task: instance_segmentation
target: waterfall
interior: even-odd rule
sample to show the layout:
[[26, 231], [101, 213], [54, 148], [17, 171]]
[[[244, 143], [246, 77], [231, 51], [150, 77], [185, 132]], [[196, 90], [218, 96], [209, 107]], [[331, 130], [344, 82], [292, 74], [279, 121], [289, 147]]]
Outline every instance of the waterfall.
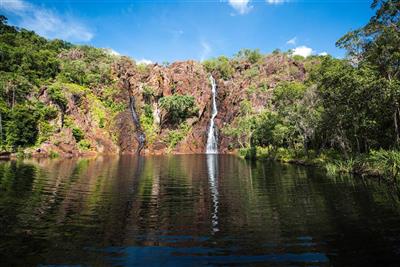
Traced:
[[218, 147], [217, 141], [218, 143], [218, 138], [215, 124], [214, 120], [218, 113], [216, 102], [216, 93], [217, 95], [216, 88], [216, 83], [214, 78], [210, 75], [210, 80], [212, 88], [212, 114], [209, 127], [207, 140], [206, 151], [207, 154], [214, 154], [218, 153]]
[[140, 154], [141, 151], [144, 147], [146, 139], [146, 137], [141, 127], [139, 118], [138, 118], [135, 107], [135, 100], [134, 96], [130, 96], [130, 108], [132, 119], [136, 129], [136, 138], [138, 142], [137, 154]]

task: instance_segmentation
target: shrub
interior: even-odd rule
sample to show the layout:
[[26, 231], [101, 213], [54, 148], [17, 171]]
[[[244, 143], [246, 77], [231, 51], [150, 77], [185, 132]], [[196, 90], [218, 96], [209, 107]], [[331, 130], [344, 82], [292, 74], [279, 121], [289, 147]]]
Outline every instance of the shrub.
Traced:
[[155, 94], [155, 89], [152, 87], [148, 85], [144, 85], [143, 88], [143, 96], [144, 98], [147, 102], [151, 100], [151, 99]]
[[142, 115], [140, 117], [140, 121], [142, 128], [145, 133], [146, 137], [147, 144], [151, 144], [156, 140], [157, 136], [157, 127], [154, 123], [154, 120], [151, 105], [144, 104], [144, 111]]
[[263, 58], [263, 55], [261, 54], [259, 49], [253, 49], [255, 50], [249, 49], [243, 49], [239, 51], [235, 56], [238, 60], [246, 60], [253, 64], [256, 63]]
[[50, 151], [49, 153], [49, 157], [52, 158], [58, 158], [59, 156], [59, 154], [58, 153], [54, 151]]
[[204, 61], [203, 64], [207, 71], [210, 72], [218, 72], [224, 80], [226, 80], [232, 77], [234, 73], [234, 70], [228, 58], [224, 56], [221, 56], [217, 58]]
[[91, 148], [91, 145], [89, 141], [84, 139], [82, 141], [81, 139], [78, 143], [78, 145], [79, 149], [83, 151], [88, 150]]
[[67, 107], [67, 102], [68, 104], [66, 97], [63, 95], [62, 90], [62, 86], [59, 84], [53, 84], [53, 85], [49, 87], [47, 91], [52, 101], [59, 106], [64, 113]]
[[189, 132], [190, 132], [191, 128], [190, 126], [184, 123], [182, 123], [179, 128], [179, 129], [169, 131], [167, 136], [165, 140], [168, 145], [169, 150], [173, 149], [176, 145], [186, 137]]
[[257, 155], [257, 151], [255, 147], [251, 147], [247, 148], [240, 148], [239, 151], [239, 156], [243, 158], [252, 160], [256, 159]]
[[400, 172], [400, 151], [390, 150], [386, 150], [380, 149], [382, 150], [375, 151], [371, 151], [369, 156], [369, 160], [372, 167], [377, 170], [384, 176], [395, 181], [399, 178]]
[[260, 72], [257, 66], [253, 67], [245, 71], [244, 74], [246, 78], [254, 78], [258, 76], [259, 76]]
[[55, 127], [48, 122], [46, 121], [39, 121], [38, 126], [38, 133], [37, 144], [40, 144], [48, 140], [52, 136], [55, 131]]
[[83, 131], [79, 128], [78, 127], [74, 127], [73, 129], [72, 127], [72, 133], [76, 141], [76, 142], [80, 142], [83, 138], [84, 140], [84, 135]]
[[174, 95], [161, 98], [159, 102], [160, 107], [165, 110], [167, 114], [165, 119], [173, 123], [180, 123], [184, 120], [196, 114], [198, 110], [196, 106], [194, 97], [186, 95]]
[[124, 111], [127, 107], [127, 105], [126, 101], [121, 102], [117, 101], [118, 97], [119, 90], [115, 87], [113, 86], [109, 86], [104, 89], [102, 93], [101, 100], [104, 106], [111, 110], [114, 114], [117, 113]]

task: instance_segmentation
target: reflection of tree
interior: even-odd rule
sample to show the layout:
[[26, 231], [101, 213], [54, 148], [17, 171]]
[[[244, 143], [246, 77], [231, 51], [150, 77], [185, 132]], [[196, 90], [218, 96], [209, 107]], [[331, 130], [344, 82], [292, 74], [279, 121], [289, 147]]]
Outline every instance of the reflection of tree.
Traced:
[[[327, 177], [319, 170], [267, 162], [248, 163], [235, 157], [225, 156], [186, 155], [182, 156], [140, 157], [102, 157], [80, 160], [61, 160], [0, 163], [0, 232], [1, 238], [0, 253], [9, 257], [2, 260], [5, 264], [23, 266], [30, 263], [106, 265], [95, 249], [106, 247], [140, 246], [144, 245], [182, 247], [222, 247], [227, 254], [233, 246], [239, 249], [235, 253], [248, 254], [322, 252], [334, 252], [350, 257], [348, 251], [355, 248], [359, 253], [368, 254], [365, 261], [372, 259], [371, 246], [380, 245], [375, 251], [388, 258], [392, 257], [389, 237], [394, 234], [389, 226], [397, 222], [400, 213], [386, 187], [371, 182], [364, 183], [356, 179], [335, 180]], [[333, 263], [340, 265], [346, 264], [332, 256]], [[39, 255], [29, 259], [26, 255]]]

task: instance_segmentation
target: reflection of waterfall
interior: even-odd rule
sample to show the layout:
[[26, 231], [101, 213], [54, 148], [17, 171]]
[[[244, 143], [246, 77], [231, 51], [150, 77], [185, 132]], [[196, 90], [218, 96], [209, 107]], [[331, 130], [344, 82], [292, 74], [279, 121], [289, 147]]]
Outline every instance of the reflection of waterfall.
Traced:
[[212, 230], [214, 233], [219, 231], [218, 226], [218, 213], [219, 203], [218, 182], [218, 156], [216, 155], [207, 155], [207, 160], [208, 176], [211, 193], [212, 201], [213, 205], [212, 216]]
[[137, 152], [139, 155], [144, 146], [146, 137], [144, 133], [141, 128], [140, 121], [137, 115], [135, 108], [135, 100], [134, 96], [130, 96], [130, 109], [134, 125], [135, 125], [136, 134], [136, 138], [139, 144], [137, 150]]
[[216, 84], [215, 79], [211, 76], [210, 75], [210, 80], [212, 88], [212, 114], [208, 133], [206, 151], [207, 154], [214, 154], [218, 153], [218, 149], [217, 144], [218, 140], [216, 128], [214, 120], [218, 113], [216, 102]]

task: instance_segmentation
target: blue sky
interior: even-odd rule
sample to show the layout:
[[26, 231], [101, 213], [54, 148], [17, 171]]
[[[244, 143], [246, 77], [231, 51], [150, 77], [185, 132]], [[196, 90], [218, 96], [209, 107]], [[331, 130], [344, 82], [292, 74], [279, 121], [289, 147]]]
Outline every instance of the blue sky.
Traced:
[[225, 1], [215, 0], [169, 0], [160, 1], [141, 0], [137, 1], [119, 0], [55, 0], [51, 1], [17, 0], [0, 0], [0, 13], [8, 16], [10, 24], [30, 29], [48, 38], [61, 38], [75, 43], [92, 45], [98, 47], [109, 48], [121, 54], [130, 56], [137, 60], [148, 60], [154, 62], [160, 62], [192, 59], [201, 60], [221, 55], [231, 56], [242, 48], [258, 48], [266, 54], [277, 48], [285, 51], [292, 48], [300, 55], [318, 54], [326, 52], [336, 57], [342, 57], [345, 52], [334, 47], [336, 40], [351, 29], [355, 29], [365, 24], [374, 13], [370, 8], [371, 0], [258, 0], [229, 0]]

